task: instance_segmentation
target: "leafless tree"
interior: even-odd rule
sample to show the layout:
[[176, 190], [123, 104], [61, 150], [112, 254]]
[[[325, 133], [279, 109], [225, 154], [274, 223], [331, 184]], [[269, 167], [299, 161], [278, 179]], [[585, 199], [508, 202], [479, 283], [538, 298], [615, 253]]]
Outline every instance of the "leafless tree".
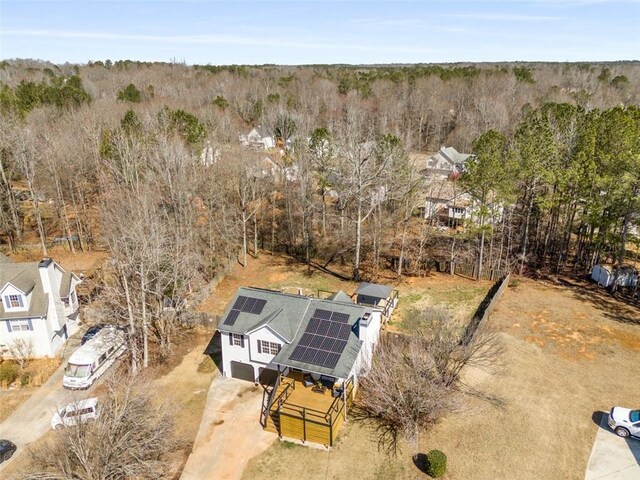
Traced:
[[382, 337], [375, 354], [371, 370], [360, 382], [356, 413], [358, 418], [374, 421], [380, 447], [389, 453], [396, 454], [400, 438], [406, 438], [417, 451], [420, 434], [430, 429], [444, 416], [459, 409], [467, 394], [478, 394], [463, 384], [460, 376], [463, 369], [470, 366], [487, 369], [495, 366], [501, 354], [501, 348], [494, 335], [485, 331], [475, 332], [475, 335], [466, 337], [451, 326], [451, 320], [445, 311], [436, 309], [413, 313], [409, 316], [419, 328], [410, 336], [398, 334], [387, 334]]
[[33, 448], [30, 453], [31, 463], [22, 478], [26, 480], [106, 480], [130, 478], [143, 479], [167, 479], [170, 464], [163, 457], [176, 446], [170, 410], [156, 403], [150, 385], [132, 377], [120, 378], [107, 382], [107, 394], [100, 398], [98, 406], [99, 417], [95, 421], [81, 422], [76, 425], [57, 429], [44, 445]]
[[33, 344], [31, 339], [16, 339], [7, 345], [7, 349], [9, 356], [17, 362], [21, 370], [25, 369], [28, 363], [33, 357]]

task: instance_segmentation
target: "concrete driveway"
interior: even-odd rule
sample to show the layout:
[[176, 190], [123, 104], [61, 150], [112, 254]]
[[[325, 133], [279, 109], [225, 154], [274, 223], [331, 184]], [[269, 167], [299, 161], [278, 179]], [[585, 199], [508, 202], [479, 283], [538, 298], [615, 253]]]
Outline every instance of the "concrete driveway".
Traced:
[[634, 439], [624, 439], [617, 436], [608, 426], [608, 413], [602, 413], [600, 423], [586, 471], [585, 480], [640, 480], [640, 440]]
[[65, 390], [62, 385], [62, 380], [66, 363], [71, 354], [80, 346], [81, 336], [78, 334], [68, 340], [62, 353], [63, 359], [61, 365], [47, 381], [42, 386], [35, 388], [33, 394], [0, 424], [0, 438], [11, 440], [17, 445], [18, 450], [11, 460], [0, 464], [0, 472], [17, 457], [25, 452], [25, 447], [38, 439], [49, 430], [52, 416], [56, 409], [64, 406], [75, 399], [89, 398], [96, 385], [85, 391], [75, 392]]
[[263, 430], [259, 422], [262, 398], [262, 388], [241, 380], [231, 379], [218, 376], [213, 380], [208, 393], [207, 402], [194, 446], [181, 475], [181, 480], [225, 480], [240, 479], [249, 459], [265, 451], [278, 436]]

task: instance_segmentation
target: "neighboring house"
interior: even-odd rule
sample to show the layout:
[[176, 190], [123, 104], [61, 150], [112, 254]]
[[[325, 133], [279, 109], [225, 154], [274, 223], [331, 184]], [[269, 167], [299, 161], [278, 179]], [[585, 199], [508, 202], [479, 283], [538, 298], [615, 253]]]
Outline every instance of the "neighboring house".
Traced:
[[247, 148], [258, 149], [270, 149], [276, 147], [276, 140], [270, 131], [266, 128], [262, 126], [257, 126], [247, 133], [239, 136], [239, 139], [243, 146]]
[[[467, 221], [478, 223], [479, 219], [480, 202], [468, 192], [462, 190], [457, 182], [443, 179], [430, 181], [425, 190], [425, 198], [424, 217], [455, 228]], [[484, 221], [489, 224], [496, 224], [502, 221], [505, 206], [499, 202], [488, 202], [487, 207], [487, 215]]]
[[327, 299], [246, 287], [241, 287], [236, 293], [218, 325], [222, 344], [222, 374], [226, 376], [263, 384], [265, 391], [261, 419], [264, 428], [284, 436], [331, 446], [345, 415], [347, 404], [357, 387], [359, 376], [367, 372], [371, 365], [373, 352], [378, 341], [383, 315], [383, 307], [356, 304], [342, 291]]
[[299, 176], [299, 169], [296, 164], [286, 165], [282, 164], [282, 160], [276, 158], [277, 154], [273, 156], [265, 156], [260, 160], [256, 164], [252, 171], [255, 176], [264, 178], [265, 177], [272, 177], [281, 180], [285, 180], [289, 182], [292, 182], [297, 180]]
[[18, 339], [31, 343], [33, 357], [52, 357], [59, 351], [69, 336], [78, 331], [79, 315], [79, 306], [75, 287], [80, 281], [78, 276], [65, 270], [50, 258], [46, 258], [39, 262], [27, 263], [1, 263], [0, 268], [0, 297], [2, 304], [0, 313], [0, 335], [0, 349], [4, 350], [3, 355], [7, 355], [6, 349]]
[[434, 176], [444, 178], [449, 178], [456, 175], [460, 175], [464, 170], [464, 164], [471, 155], [471, 154], [460, 153], [453, 147], [446, 147], [442, 146], [438, 152], [427, 159], [425, 173], [430, 176]]

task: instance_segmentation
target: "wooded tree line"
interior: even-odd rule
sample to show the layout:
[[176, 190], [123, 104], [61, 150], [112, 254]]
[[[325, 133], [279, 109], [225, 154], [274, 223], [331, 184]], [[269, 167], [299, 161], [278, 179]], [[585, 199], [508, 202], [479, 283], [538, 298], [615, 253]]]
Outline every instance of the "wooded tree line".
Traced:
[[[10, 249], [38, 240], [44, 256], [55, 237], [67, 243], [72, 250], [108, 246], [111, 256], [104, 307], [129, 325], [134, 369], [149, 363], [148, 343], [154, 341], [168, 354], [184, 300], [235, 255], [245, 264], [247, 255], [261, 249], [284, 252], [329, 268], [337, 261], [350, 265], [353, 278], [373, 278], [394, 259], [398, 274], [423, 272], [430, 260], [476, 261], [482, 267], [561, 269], [569, 266], [584, 270], [598, 255], [621, 256], [638, 211], [638, 107], [638, 99], [638, 64], [516, 66], [477, 66], [425, 68], [251, 67], [190, 67], [182, 65], [95, 64], [81, 67], [5, 62], [0, 70], [3, 83], [0, 122], [0, 238]], [[469, 224], [464, 233], [442, 233], [420, 215], [426, 179], [411, 159], [410, 152], [434, 149], [445, 142], [478, 155], [456, 187], [471, 191], [481, 205], [478, 224]], [[282, 154], [241, 148], [237, 136], [261, 123], [282, 141]], [[39, 93], [28, 103], [24, 92], [68, 85], [59, 102], [50, 102]], [[500, 221], [496, 221], [496, 204], [503, 207]]]

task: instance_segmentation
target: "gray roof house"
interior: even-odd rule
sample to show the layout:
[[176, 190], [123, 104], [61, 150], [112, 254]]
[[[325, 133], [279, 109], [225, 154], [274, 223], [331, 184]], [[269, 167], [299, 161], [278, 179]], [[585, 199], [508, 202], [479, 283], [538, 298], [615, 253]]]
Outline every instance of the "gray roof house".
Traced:
[[274, 148], [276, 146], [276, 142], [272, 133], [265, 127], [259, 125], [259, 126], [252, 128], [248, 133], [240, 135], [239, 139], [241, 143], [245, 148], [261, 150]]
[[31, 345], [33, 357], [53, 357], [63, 345], [68, 337], [78, 330], [79, 314], [79, 307], [75, 289], [80, 280], [76, 275], [65, 270], [50, 258], [46, 258], [39, 262], [19, 263], [2, 263], [0, 267], [0, 350], [6, 356], [10, 356], [8, 351], [15, 341], [26, 342]]
[[[374, 349], [379, 337], [383, 310], [374, 306], [356, 304], [346, 293], [340, 291], [327, 299], [248, 287], [238, 289], [218, 324], [222, 350], [222, 372], [224, 376], [263, 384], [265, 390], [261, 420], [264, 428], [285, 436], [330, 446], [344, 417], [347, 403], [357, 387], [358, 377], [370, 369]], [[313, 419], [313, 428], [303, 425]], [[311, 437], [313, 431], [317, 436]]]
[[473, 155], [459, 152], [453, 147], [448, 147], [442, 146], [438, 152], [428, 158], [426, 162], [426, 168], [424, 172], [428, 175], [443, 177], [447, 178], [453, 174], [460, 174], [463, 172], [465, 162]]

